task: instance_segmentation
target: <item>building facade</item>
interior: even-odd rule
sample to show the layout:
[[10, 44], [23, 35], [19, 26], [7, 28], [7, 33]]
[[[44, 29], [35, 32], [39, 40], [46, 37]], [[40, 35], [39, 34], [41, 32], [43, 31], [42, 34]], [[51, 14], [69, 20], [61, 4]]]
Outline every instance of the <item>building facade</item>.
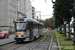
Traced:
[[13, 21], [16, 17], [17, 19], [17, 4], [16, 0], [0, 0], [0, 30], [13, 30], [14, 29], [13, 26], [14, 26]]
[[28, 18], [32, 18], [32, 8], [30, 0], [17, 0], [17, 18], [22, 18], [26, 16]]
[[32, 7], [32, 18], [35, 19], [36, 14], [35, 9], [36, 8]]

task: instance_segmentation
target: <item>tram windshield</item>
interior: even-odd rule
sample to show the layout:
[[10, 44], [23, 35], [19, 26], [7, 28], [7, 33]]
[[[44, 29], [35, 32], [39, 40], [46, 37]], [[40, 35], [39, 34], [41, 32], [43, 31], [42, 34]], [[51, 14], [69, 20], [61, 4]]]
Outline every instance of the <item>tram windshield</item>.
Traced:
[[26, 24], [27, 23], [16, 23], [16, 29], [17, 31], [21, 30], [25, 30]]

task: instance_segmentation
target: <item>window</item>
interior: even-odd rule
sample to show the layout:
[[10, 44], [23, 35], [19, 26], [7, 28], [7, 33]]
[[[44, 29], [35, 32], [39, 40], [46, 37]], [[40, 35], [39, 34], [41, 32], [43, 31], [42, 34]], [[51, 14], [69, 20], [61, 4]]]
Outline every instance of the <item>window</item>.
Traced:
[[25, 3], [24, 4], [25, 6]]
[[20, 3], [20, 0], [19, 1]]
[[16, 23], [16, 30], [25, 30], [26, 24], [27, 23]]
[[20, 2], [19, 4], [19, 8], [21, 6]]
[[19, 9], [19, 12], [21, 12], [21, 9]]
[[15, 0], [13, 0], [13, 1], [14, 1]]
[[24, 9], [25, 11], [25, 6]]

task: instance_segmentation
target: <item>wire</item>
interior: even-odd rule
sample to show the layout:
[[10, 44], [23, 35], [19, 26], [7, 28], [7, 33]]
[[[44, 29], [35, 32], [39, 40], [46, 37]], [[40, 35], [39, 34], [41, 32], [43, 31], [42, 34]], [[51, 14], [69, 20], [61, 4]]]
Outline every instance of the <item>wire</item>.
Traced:
[[48, 2], [45, 0], [46, 4]]
[[48, 12], [47, 1], [47, 0], [44, 0], [46, 4], [46, 8]]

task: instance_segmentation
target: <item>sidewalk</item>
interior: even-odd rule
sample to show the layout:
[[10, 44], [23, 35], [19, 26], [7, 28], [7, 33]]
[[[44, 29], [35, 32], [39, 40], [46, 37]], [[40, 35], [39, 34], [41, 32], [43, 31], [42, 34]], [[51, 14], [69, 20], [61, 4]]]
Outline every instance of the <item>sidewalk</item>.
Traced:
[[75, 46], [73, 46], [73, 36], [70, 37], [72, 38], [68, 38], [68, 34], [67, 37], [64, 37], [64, 34], [60, 34], [60, 32], [57, 32], [55, 29], [56, 35], [57, 33], [58, 38], [61, 48], [61, 50], [75, 50]]

